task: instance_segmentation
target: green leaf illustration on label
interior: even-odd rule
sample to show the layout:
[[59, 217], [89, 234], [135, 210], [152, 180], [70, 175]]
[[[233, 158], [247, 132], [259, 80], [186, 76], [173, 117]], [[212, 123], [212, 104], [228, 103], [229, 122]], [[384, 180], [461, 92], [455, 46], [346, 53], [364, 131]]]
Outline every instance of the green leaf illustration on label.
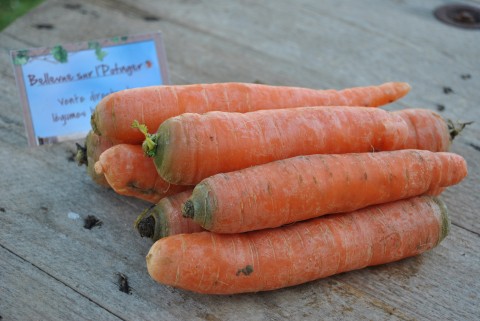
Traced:
[[97, 58], [99, 61], [103, 61], [104, 57], [108, 54], [106, 51], [102, 50], [102, 48], [99, 42], [89, 42], [88, 47], [89, 45], [89, 49], [93, 49], [95, 50], [95, 54]]
[[20, 50], [13, 58], [13, 63], [16, 65], [25, 65], [28, 61], [29, 59], [28, 50]]
[[52, 54], [55, 60], [61, 63], [66, 63], [68, 60], [68, 53], [61, 45], [57, 45], [51, 50], [51, 54]]

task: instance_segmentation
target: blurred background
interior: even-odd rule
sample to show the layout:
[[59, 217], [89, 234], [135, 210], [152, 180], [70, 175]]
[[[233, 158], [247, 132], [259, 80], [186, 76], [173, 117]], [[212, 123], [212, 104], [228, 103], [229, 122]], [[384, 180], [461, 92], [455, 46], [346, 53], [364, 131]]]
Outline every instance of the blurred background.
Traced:
[[45, 0], [0, 0], [0, 31], [6, 27], [16, 19], [26, 13], [33, 8]]

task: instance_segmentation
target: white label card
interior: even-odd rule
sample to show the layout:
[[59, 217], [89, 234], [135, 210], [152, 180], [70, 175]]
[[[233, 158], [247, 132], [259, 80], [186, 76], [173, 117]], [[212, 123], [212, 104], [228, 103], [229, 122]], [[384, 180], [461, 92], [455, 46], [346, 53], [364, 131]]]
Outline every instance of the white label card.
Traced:
[[84, 138], [91, 128], [90, 117], [97, 103], [108, 94], [125, 89], [130, 88], [169, 84], [168, 69], [161, 33], [128, 36], [70, 44], [59, 45], [52, 47], [10, 51], [22, 105], [29, 146], [35, 146], [69, 140]]

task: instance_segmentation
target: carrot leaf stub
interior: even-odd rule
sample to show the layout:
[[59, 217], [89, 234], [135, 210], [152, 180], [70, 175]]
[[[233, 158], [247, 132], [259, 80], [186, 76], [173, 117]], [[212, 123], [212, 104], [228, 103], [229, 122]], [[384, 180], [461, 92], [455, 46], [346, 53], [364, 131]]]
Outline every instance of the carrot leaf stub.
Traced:
[[192, 200], [188, 200], [184, 205], [182, 209], [182, 213], [184, 217], [189, 218], [193, 218], [194, 216], [195, 211], [193, 202]]
[[212, 213], [217, 210], [216, 197], [204, 197], [210, 195], [210, 188], [207, 183], [199, 183], [194, 189], [192, 195], [184, 204], [182, 208], [182, 213], [183, 217], [192, 219], [202, 226], [204, 228], [208, 230], [213, 226], [213, 218]]
[[151, 212], [153, 206], [143, 211], [136, 220], [134, 224], [134, 226], [138, 231], [141, 237], [145, 237], [152, 238], [154, 237], [155, 227], [155, 219], [151, 214]]
[[142, 144], [142, 147], [144, 152], [146, 156], [150, 157], [154, 157], [156, 154], [156, 148], [158, 144], [158, 135], [154, 134], [150, 134], [146, 125], [144, 124], [140, 124], [136, 119], [132, 124], [132, 128], [135, 128], [145, 135], [145, 139]]

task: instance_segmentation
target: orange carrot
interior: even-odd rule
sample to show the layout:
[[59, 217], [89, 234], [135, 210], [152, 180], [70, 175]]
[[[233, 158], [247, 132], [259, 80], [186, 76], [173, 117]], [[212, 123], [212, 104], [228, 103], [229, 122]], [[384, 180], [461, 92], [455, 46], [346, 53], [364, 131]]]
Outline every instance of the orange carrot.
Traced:
[[148, 272], [153, 279], [163, 284], [202, 293], [215, 294], [230, 294], [273, 290], [299, 284], [348, 271], [391, 262], [417, 255], [433, 248], [441, 242], [448, 234], [450, 223], [445, 205], [438, 199], [426, 195], [409, 199], [373, 206], [345, 214], [330, 215], [277, 228], [237, 234], [220, 234], [208, 232], [176, 235], [161, 239], [152, 246], [146, 257]]
[[113, 145], [113, 143], [106, 137], [101, 137], [96, 134], [91, 130], [86, 137], [84, 146], [77, 144], [77, 148], [76, 161], [79, 166], [86, 165], [88, 174], [92, 179], [96, 183], [105, 187], [110, 187], [104, 175], [102, 174], [97, 174], [94, 169], [94, 164], [98, 159], [101, 153]]
[[137, 131], [131, 128], [132, 121], [138, 120], [154, 132], [162, 122], [169, 118], [187, 112], [202, 113], [215, 110], [219, 110], [235, 112], [244, 112], [262, 109], [272, 109], [304, 106], [327, 105], [345, 105], [374, 107], [384, 105], [399, 99], [409, 92], [410, 87], [407, 83], [393, 82], [376, 86], [351, 88], [342, 90], [319, 90], [304, 88], [241, 83], [229, 83], [159, 86], [130, 89], [115, 92], [102, 99], [97, 106], [92, 116], [92, 127], [97, 134], [108, 137], [116, 143], [122, 143], [140, 144], [143, 140], [143, 136]]
[[142, 147], [138, 145], [118, 144], [107, 149], [100, 155], [99, 159], [95, 164], [95, 170], [98, 175], [104, 175], [109, 184], [114, 191], [122, 195], [131, 196], [153, 203], [157, 202], [164, 197], [189, 189], [191, 187], [185, 186], [180, 186], [171, 184], [162, 179], [157, 173], [153, 162], [143, 154]]
[[452, 153], [415, 150], [400, 150], [388, 152], [330, 155], [318, 155], [300, 156], [256, 166], [233, 172], [214, 175], [204, 180], [195, 187], [192, 196], [185, 204], [183, 209], [184, 215], [191, 218], [208, 230], [221, 233], [235, 233], [274, 227], [327, 214], [352, 211], [366, 206], [393, 201], [432, 192], [436, 194], [439, 187], [446, 187], [459, 183], [467, 174], [467, 164], [461, 156]]
[[392, 113], [402, 117], [409, 127], [409, 135], [405, 144], [408, 148], [417, 149], [428, 150], [436, 152], [441, 151], [448, 151], [453, 139], [452, 130], [441, 116], [433, 111], [426, 109], [403, 109]]
[[193, 189], [191, 189], [166, 197], [162, 198], [156, 205], [151, 207], [140, 214], [134, 225], [142, 237], [147, 237], [155, 241], [161, 238], [182, 233], [190, 233], [199, 232], [204, 230], [200, 225], [189, 219], [183, 217], [181, 209], [183, 205], [192, 194]]
[[[153, 155], [158, 173], [166, 180], [173, 184], [192, 185], [212, 175], [300, 155], [398, 150], [399, 149], [418, 149], [431, 147], [435, 151], [448, 146], [449, 134], [445, 122], [430, 111], [416, 110], [405, 112], [390, 113], [384, 110], [362, 107], [301, 107], [287, 109], [263, 110], [246, 113], [212, 112], [201, 114], [188, 113], [165, 120], [154, 135], [147, 134], [144, 147], [148, 155]], [[428, 122], [429, 128], [416, 129], [417, 123], [406, 123], [404, 113], [413, 119], [416, 112], [419, 119], [425, 119], [420, 125]], [[430, 145], [425, 144], [432, 139], [446, 140], [445, 146], [434, 143]], [[416, 137], [424, 134], [427, 137]], [[429, 133], [434, 132], [435, 136]]]

